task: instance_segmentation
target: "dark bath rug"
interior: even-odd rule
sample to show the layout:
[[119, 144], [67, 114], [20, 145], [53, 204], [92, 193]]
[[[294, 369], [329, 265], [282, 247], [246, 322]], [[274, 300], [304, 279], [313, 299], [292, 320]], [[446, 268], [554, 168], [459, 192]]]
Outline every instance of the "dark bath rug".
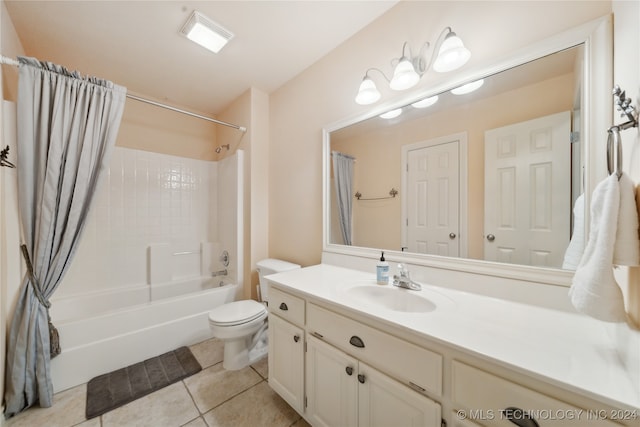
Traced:
[[88, 382], [87, 387], [86, 418], [91, 419], [185, 378], [201, 370], [201, 366], [187, 347], [180, 348], [115, 371], [95, 377]]

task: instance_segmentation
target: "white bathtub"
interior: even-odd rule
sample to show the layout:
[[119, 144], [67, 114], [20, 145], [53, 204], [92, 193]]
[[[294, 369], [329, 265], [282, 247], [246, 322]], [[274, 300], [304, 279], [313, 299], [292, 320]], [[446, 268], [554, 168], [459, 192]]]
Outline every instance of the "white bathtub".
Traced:
[[[62, 298], [52, 301], [52, 319], [60, 334], [62, 353], [51, 361], [52, 378], [55, 392], [85, 383], [95, 376], [138, 362], [184, 345], [190, 345], [211, 338], [208, 322], [208, 312], [215, 307], [237, 299], [240, 295], [239, 285], [222, 282], [225, 286], [219, 286], [221, 281], [207, 278], [157, 286], [151, 291], [146, 287], [147, 302], [140, 303], [141, 293], [136, 287], [127, 296], [120, 290], [114, 295], [105, 294]], [[121, 308], [113, 307], [119, 301], [120, 305], [125, 301], [134, 304]]]

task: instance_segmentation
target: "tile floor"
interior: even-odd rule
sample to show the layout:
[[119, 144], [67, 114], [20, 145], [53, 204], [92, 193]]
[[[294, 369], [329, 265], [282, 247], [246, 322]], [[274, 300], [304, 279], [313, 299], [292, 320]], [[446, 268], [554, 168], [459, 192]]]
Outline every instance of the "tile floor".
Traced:
[[268, 367], [266, 358], [251, 366], [238, 371], [225, 371], [222, 367], [223, 346], [221, 341], [212, 339], [189, 347], [203, 368], [201, 372], [90, 420], [85, 419], [86, 384], [55, 394], [52, 408], [33, 407], [5, 422], [5, 427], [122, 427], [126, 426], [173, 427], [309, 427], [308, 423], [271, 389], [267, 383]]

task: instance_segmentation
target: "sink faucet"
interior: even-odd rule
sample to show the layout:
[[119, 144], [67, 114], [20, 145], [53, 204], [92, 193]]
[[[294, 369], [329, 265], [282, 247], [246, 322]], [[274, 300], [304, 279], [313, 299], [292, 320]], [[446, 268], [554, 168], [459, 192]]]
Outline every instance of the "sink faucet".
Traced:
[[412, 290], [421, 290], [421, 285], [411, 279], [409, 271], [404, 264], [398, 264], [398, 274], [393, 276], [393, 285], [398, 287], [407, 289]]
[[227, 269], [223, 269], [225, 270], [216, 271], [211, 273], [212, 277], [222, 276], [226, 276], [228, 274]]

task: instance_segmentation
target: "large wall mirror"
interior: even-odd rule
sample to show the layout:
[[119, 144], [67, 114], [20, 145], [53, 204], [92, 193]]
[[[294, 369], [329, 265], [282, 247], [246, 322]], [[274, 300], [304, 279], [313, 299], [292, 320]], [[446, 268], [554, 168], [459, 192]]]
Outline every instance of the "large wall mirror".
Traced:
[[[398, 258], [437, 266], [525, 278], [543, 275], [555, 284], [567, 284], [572, 270], [577, 266], [582, 248], [569, 242], [573, 233], [587, 233], [589, 195], [596, 180], [603, 177], [603, 168], [596, 159], [603, 160], [605, 131], [611, 120], [611, 56], [610, 19], [603, 18], [540, 43], [488, 67], [471, 71], [434, 90], [412, 95], [400, 102], [385, 106], [382, 110], [398, 110], [401, 115], [391, 118], [380, 117], [381, 110], [325, 128], [324, 154], [325, 158], [325, 251], [375, 257], [381, 249]], [[452, 90], [474, 81], [483, 82], [479, 88], [470, 93], [454, 94]]]

